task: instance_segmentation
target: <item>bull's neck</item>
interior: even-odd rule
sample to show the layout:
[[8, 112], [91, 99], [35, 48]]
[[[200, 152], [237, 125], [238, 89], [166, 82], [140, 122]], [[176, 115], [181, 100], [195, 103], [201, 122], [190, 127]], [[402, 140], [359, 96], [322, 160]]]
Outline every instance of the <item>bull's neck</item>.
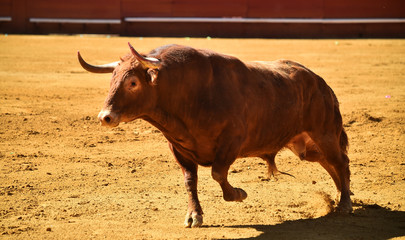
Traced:
[[182, 120], [175, 116], [161, 109], [157, 109], [154, 113], [147, 116], [143, 117], [143, 119], [159, 129], [166, 138], [178, 152], [179, 152], [186, 158], [195, 160], [199, 157], [196, 151], [196, 142], [193, 136], [189, 132], [185, 124]]
[[179, 118], [165, 110], [160, 108], [154, 110], [153, 113], [149, 114], [142, 118], [143, 119], [151, 124], [161, 131], [166, 138], [172, 143], [186, 143], [190, 144], [190, 141], [193, 141], [193, 138], [189, 132], [184, 122]]

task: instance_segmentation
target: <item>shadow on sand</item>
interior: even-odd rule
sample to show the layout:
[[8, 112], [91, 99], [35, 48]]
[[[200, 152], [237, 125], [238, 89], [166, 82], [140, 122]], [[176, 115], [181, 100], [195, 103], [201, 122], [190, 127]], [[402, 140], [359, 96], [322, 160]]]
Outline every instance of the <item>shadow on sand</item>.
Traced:
[[389, 239], [391, 238], [405, 236], [405, 212], [401, 211], [393, 211], [388, 208], [381, 207], [375, 204], [371, 205], [366, 205], [362, 204], [350, 215], [343, 215], [332, 213], [322, 217], [314, 219], [308, 219], [289, 221], [274, 225], [245, 225], [229, 226], [229, 228], [253, 228], [263, 233], [257, 237], [251, 238], [240, 238], [243, 239]]

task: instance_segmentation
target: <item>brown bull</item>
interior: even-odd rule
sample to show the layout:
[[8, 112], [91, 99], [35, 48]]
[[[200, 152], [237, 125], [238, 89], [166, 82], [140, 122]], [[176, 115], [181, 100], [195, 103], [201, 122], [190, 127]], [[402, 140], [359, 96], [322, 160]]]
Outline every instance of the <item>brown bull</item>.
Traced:
[[81, 65], [90, 72], [103, 73], [113, 72], [109, 94], [99, 115], [99, 120], [103, 126], [115, 127], [121, 122], [129, 122], [139, 118], [148, 122], [160, 130], [169, 142], [170, 149], [182, 169], [189, 198], [188, 209], [185, 223], [187, 227], [201, 227], [203, 212], [198, 199], [197, 190], [197, 165], [211, 166], [213, 178], [220, 184], [225, 201], [243, 201], [248, 195], [241, 189], [232, 187], [227, 179], [228, 171], [231, 165], [238, 157], [260, 157], [269, 163], [269, 173], [277, 172], [274, 160], [276, 153], [286, 146], [302, 159], [320, 163], [332, 177], [341, 195], [338, 210], [342, 212], [351, 212], [349, 159], [347, 153], [348, 140], [342, 125], [342, 120], [337, 99], [332, 90], [323, 79], [305, 67], [293, 61], [281, 60], [270, 62], [243, 62], [236, 58], [205, 50], [199, 50], [188, 47], [176, 45], [163, 46], [152, 51], [147, 55], [141, 55], [130, 45], [131, 53], [118, 62], [100, 66], [88, 64], [78, 55]]

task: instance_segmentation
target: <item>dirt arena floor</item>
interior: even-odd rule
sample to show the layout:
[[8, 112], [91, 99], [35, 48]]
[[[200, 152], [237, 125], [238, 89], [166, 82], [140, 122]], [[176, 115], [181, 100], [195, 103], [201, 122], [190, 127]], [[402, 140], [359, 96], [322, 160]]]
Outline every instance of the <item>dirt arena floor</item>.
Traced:
[[[405, 238], [405, 40], [271, 40], [249, 39], [137, 38], [100, 36], [13, 36], [0, 35], [0, 239], [289, 239], [378, 239]], [[344, 123], [350, 142], [349, 150], [354, 210], [352, 215], [330, 214], [337, 194], [332, 180], [319, 164], [301, 161], [287, 150], [278, 154], [276, 161], [279, 169], [296, 177], [283, 175], [269, 179], [266, 175], [266, 165], [261, 160], [253, 158], [237, 160], [230, 170], [230, 183], [248, 192], [248, 198], [242, 203], [224, 202], [220, 187], [211, 177], [209, 168], [199, 168], [199, 194], [204, 213], [204, 226], [198, 229], [187, 229], [182, 226], [187, 207], [187, 198], [181, 171], [171, 154], [161, 133], [143, 121], [136, 121], [111, 129], [101, 127], [96, 118], [108, 91], [110, 75], [95, 75], [82, 70], [77, 60], [77, 50], [90, 62], [100, 64], [118, 60], [129, 51], [127, 44], [128, 40], [140, 51], [147, 51], [164, 44], [174, 43], [209, 49], [236, 56], [243, 60], [274, 60], [282, 58], [300, 62], [324, 78], [334, 90], [340, 102]]]

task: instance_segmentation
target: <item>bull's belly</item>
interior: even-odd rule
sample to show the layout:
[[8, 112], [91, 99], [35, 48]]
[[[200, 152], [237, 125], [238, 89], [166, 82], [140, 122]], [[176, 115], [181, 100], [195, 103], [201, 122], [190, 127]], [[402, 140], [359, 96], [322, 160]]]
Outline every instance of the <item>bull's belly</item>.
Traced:
[[284, 145], [280, 144], [263, 144], [259, 146], [256, 145], [244, 147], [240, 152], [238, 156], [238, 158], [247, 157], [261, 157], [261, 156], [273, 153], [276, 153], [282, 149], [288, 142], [287, 141]]
[[262, 131], [255, 132], [248, 137], [246, 139], [243, 143], [240, 149], [238, 157], [260, 157], [267, 154], [276, 153], [286, 146], [293, 137], [300, 133], [300, 129], [293, 127], [289, 128], [291, 129], [280, 132]]

